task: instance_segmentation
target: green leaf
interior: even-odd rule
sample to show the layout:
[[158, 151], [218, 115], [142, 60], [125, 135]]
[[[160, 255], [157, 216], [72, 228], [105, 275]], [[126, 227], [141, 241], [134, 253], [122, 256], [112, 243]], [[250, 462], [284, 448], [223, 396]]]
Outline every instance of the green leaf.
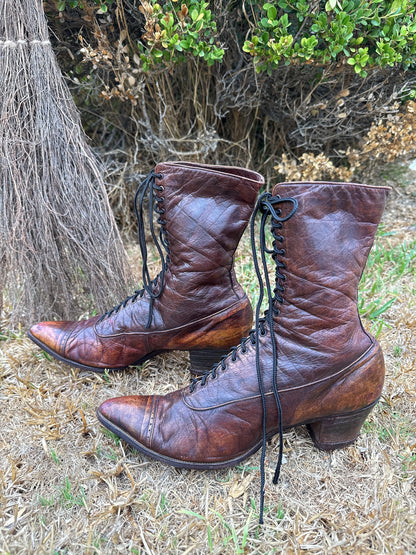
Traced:
[[272, 4], [267, 10], [267, 15], [269, 20], [275, 20], [277, 15], [277, 9]]
[[65, 0], [59, 0], [57, 4], [57, 10], [61, 12], [65, 10], [66, 2]]

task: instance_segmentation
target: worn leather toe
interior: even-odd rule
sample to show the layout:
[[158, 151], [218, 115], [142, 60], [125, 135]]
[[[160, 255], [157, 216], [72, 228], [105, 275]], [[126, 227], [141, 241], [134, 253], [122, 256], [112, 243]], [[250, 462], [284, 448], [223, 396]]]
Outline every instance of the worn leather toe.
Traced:
[[64, 355], [66, 341], [69, 335], [69, 328], [74, 325], [74, 322], [68, 321], [47, 321], [38, 323], [32, 326], [29, 331], [29, 337], [42, 348], [53, 353], [60, 355]]
[[136, 441], [141, 444], [146, 445], [146, 439], [148, 426], [154, 400], [154, 396], [127, 396], [106, 400], [97, 410], [97, 417], [106, 427], [127, 441], [134, 446]]

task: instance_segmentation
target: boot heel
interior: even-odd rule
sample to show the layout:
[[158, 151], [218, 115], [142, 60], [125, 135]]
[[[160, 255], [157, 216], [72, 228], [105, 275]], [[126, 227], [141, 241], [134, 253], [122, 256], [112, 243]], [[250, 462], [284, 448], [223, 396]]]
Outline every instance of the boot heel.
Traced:
[[331, 450], [344, 447], [354, 442], [357, 438], [360, 432], [361, 427], [369, 414], [377, 402], [377, 401], [369, 406], [353, 413], [337, 416], [329, 417], [308, 425], [309, 432], [316, 447], [323, 450]]
[[228, 353], [229, 349], [225, 350], [223, 349], [207, 349], [203, 350], [193, 350], [189, 351], [190, 357], [190, 370], [192, 374], [200, 375], [207, 371], [211, 369], [214, 364], [218, 363], [222, 356]]

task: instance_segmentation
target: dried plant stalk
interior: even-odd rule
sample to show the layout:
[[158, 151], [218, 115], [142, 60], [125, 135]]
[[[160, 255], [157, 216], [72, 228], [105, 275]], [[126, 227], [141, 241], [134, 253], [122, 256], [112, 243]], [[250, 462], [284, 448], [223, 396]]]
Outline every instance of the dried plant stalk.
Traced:
[[2, 0], [0, 8], [0, 145], [0, 283], [12, 308], [11, 318], [13, 322], [55, 317], [74, 317], [87, 300], [100, 310], [110, 305], [115, 298], [125, 294], [128, 276], [126, 256], [109, 204], [97, 161], [87, 143], [74, 102], [63, 79], [50, 44], [41, 0]]

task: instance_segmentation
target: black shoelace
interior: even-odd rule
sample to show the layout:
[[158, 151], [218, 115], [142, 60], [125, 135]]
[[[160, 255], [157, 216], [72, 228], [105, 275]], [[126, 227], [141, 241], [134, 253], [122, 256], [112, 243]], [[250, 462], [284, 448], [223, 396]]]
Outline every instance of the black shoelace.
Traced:
[[[134, 201], [136, 217], [138, 224], [138, 236], [142, 259], [142, 270], [143, 288], [134, 291], [133, 295], [128, 297], [116, 306], [102, 315], [99, 321], [100, 322], [114, 314], [119, 312], [119, 310], [126, 307], [128, 303], [133, 303], [146, 292], [150, 298], [148, 318], [146, 328], [150, 327], [153, 315], [153, 302], [162, 294], [165, 281], [165, 274], [169, 260], [169, 242], [167, 238], [167, 232], [165, 228], [166, 221], [163, 217], [165, 209], [159, 205], [164, 202], [164, 198], [157, 195], [164, 191], [164, 187], [156, 184], [156, 179], [162, 179], [162, 175], [157, 173], [153, 170], [139, 186], [136, 192]], [[151, 280], [147, 264], [147, 249], [145, 233], [143, 206], [146, 195], [148, 198], [148, 213], [150, 229], [153, 241], [159, 254], [162, 268], [156, 278]], [[157, 237], [154, 227], [153, 218], [153, 211], [159, 215], [156, 221], [160, 226], [159, 237]], [[163, 254], [165, 249], [167, 255]]]
[[[276, 342], [273, 337], [274, 324], [273, 317], [279, 315], [280, 310], [278, 305], [284, 302], [283, 294], [285, 289], [283, 283], [287, 277], [282, 273], [286, 266], [278, 257], [285, 254], [284, 250], [277, 245], [283, 242], [283, 237], [280, 233], [284, 223], [294, 215], [298, 206], [297, 200], [293, 198], [282, 198], [264, 192], [259, 198], [251, 218], [250, 229], [252, 254], [259, 286], [259, 296], [255, 313], [255, 326], [244, 339], [216, 364], [202, 376], [191, 380], [190, 391], [193, 392], [198, 383], [203, 387], [209, 379], [215, 379], [219, 370], [225, 370], [228, 362], [236, 360], [238, 351], [244, 354], [249, 340], [256, 348], [256, 369], [263, 412], [262, 425], [263, 436], [260, 468], [261, 472], [261, 486], [259, 517], [259, 522], [263, 525], [265, 477], [265, 459], [267, 440], [266, 426], [267, 422], [267, 409], [260, 360], [260, 345], [259, 336], [264, 336], [270, 332], [272, 336], [272, 388], [278, 412], [279, 433], [279, 448], [278, 459], [272, 483], [277, 484], [279, 478], [283, 453], [283, 428], [282, 409], [277, 386], [277, 366], [278, 362]], [[260, 243], [261, 259], [265, 280], [264, 284], [259, 265], [255, 237], [255, 218], [258, 213], [261, 213], [260, 232]], [[266, 254], [270, 254], [275, 262], [275, 286], [272, 293], [267, 266]], [[271, 220], [271, 230], [273, 238], [272, 248], [267, 248], [266, 233], [266, 223], [269, 216]], [[288, 215], [281, 217], [281, 209], [276, 207], [285, 203], [290, 203], [294, 206]], [[260, 311], [264, 296], [265, 288], [268, 296], [268, 310], [265, 311], [264, 316], [260, 319]]]

